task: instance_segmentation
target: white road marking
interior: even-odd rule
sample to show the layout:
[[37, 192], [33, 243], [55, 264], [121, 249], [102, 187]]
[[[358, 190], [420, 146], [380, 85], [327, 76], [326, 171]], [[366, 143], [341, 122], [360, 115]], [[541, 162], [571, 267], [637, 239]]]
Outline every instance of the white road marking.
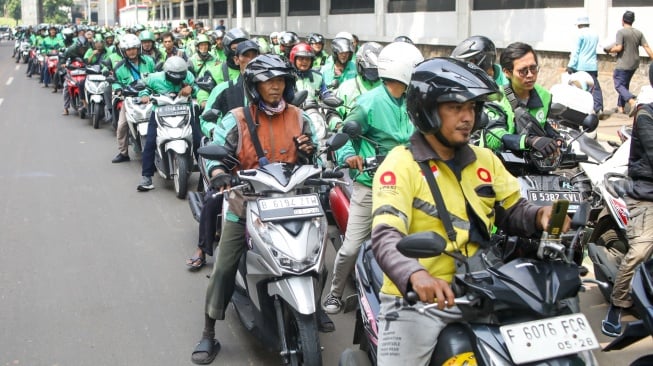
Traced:
[[20, 69], [20, 65], [16, 65], [15, 68], [15, 70], [19, 70]]
[[3, 98], [0, 98], [0, 106], [1, 106], [4, 100]]
[[8, 81], [7, 79], [6, 85], [10, 85], [13, 81], [14, 79], [13, 77], [9, 77]]

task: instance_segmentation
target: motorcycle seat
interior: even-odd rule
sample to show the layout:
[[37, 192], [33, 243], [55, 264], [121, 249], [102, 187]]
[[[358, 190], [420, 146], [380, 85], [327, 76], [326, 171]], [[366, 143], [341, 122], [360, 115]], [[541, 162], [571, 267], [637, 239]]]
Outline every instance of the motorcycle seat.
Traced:
[[590, 158], [599, 163], [601, 163], [608, 159], [612, 155], [612, 151], [608, 151], [596, 140], [591, 138], [584, 134], [583, 133], [578, 139], [582, 152], [588, 155]]
[[377, 262], [374, 256], [371, 246], [371, 242], [369, 240], [362, 243], [363, 259], [363, 263], [365, 272], [369, 277], [369, 281], [375, 294], [378, 296], [383, 283], [383, 272]]

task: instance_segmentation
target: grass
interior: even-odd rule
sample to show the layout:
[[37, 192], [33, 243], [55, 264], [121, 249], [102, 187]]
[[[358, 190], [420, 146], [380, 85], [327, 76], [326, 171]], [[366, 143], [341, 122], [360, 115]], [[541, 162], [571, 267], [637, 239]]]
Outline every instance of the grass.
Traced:
[[[0, 17], [0, 25], [3, 25], [16, 26], [16, 22], [13, 18], [5, 17]], [[19, 25], [23, 23], [20, 20], [18, 23]]]

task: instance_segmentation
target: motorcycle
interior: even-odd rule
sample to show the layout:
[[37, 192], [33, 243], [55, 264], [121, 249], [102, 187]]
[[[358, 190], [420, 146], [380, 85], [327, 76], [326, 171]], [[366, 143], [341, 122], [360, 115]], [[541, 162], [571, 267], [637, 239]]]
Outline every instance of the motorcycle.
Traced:
[[29, 60], [31, 47], [30, 42], [24, 40], [20, 42], [20, 49], [18, 53], [17, 54], [17, 58], [16, 63], [18, 63], [20, 59], [25, 64], [27, 64]]
[[86, 78], [86, 71], [84, 67], [84, 64], [81, 59], [76, 58], [66, 65], [66, 70], [65, 83], [64, 87], [68, 89], [68, 93], [70, 98], [71, 107], [79, 113], [80, 118], [84, 119], [86, 116], [86, 111], [82, 100], [82, 96], [79, 89], [82, 88]]
[[106, 90], [111, 87], [105, 75], [103, 75], [100, 65], [92, 65], [86, 67], [85, 93], [85, 97], [88, 108], [88, 114], [90, 117], [93, 128], [98, 129], [100, 125], [100, 121], [104, 120], [105, 106], [104, 96]]
[[[421, 314], [430, 313], [456, 320], [441, 331], [429, 365], [477, 364], [486, 365], [510, 365], [527, 363], [557, 365], [597, 365], [596, 360], [590, 350], [598, 348], [599, 344], [585, 316], [579, 310], [577, 294], [584, 289], [583, 282], [599, 282], [591, 279], [581, 280], [581, 268], [571, 259], [581, 242], [590, 208], [585, 203], [577, 208], [572, 221], [572, 231], [556, 237], [554, 229], [544, 233], [540, 240], [535, 240], [535, 255], [531, 257], [514, 257], [513, 249], [521, 247], [515, 243], [526, 239], [502, 236], [500, 249], [493, 247], [495, 251], [494, 260], [487, 260], [493, 256], [481, 255], [486, 269], [471, 271], [466, 257], [459, 253], [445, 252], [445, 239], [432, 231], [408, 235], [397, 244], [397, 249], [408, 258], [427, 258], [445, 254], [452, 257], [464, 266], [465, 271], [455, 275], [452, 285], [456, 298], [457, 308], [438, 310], [435, 304], [416, 303], [417, 294], [409, 292], [406, 297], [409, 307]], [[367, 242], [361, 248], [355, 269], [356, 273], [359, 310], [355, 327], [354, 344], [360, 344], [360, 350], [347, 349], [341, 356], [339, 366], [375, 365], [378, 340], [377, 317], [380, 303], [378, 294], [383, 281], [383, 275]], [[567, 215], [566, 210], [560, 209], [558, 214]]]
[[125, 108], [125, 115], [129, 130], [129, 138], [135, 152], [142, 152], [145, 144], [150, 116], [152, 112], [152, 104], [148, 103], [142, 104], [138, 95], [139, 91], [143, 90], [146, 86], [141, 81], [137, 81], [122, 89], [121, 96], [114, 95], [113, 101], [114, 105], [114, 114], [117, 127], [117, 120], [118, 112], [121, 108]]
[[335, 108], [339, 107], [343, 102], [340, 98], [334, 97], [329, 97], [322, 99], [308, 99], [302, 104], [301, 108], [308, 114], [311, 119], [316, 135], [321, 143], [322, 144], [328, 136], [329, 127], [329, 123], [335, 116], [339, 118]]
[[[633, 277], [631, 291], [635, 309], [638, 314], [640, 319], [626, 323], [623, 332], [609, 344], [603, 348], [603, 352], [623, 349], [640, 340], [653, 335], [653, 302], [651, 296], [653, 293], [653, 258], [641, 264], [636, 271]], [[643, 366], [653, 364], [653, 354], [649, 354], [641, 357], [632, 362], [629, 366]]]
[[188, 182], [193, 164], [192, 148], [193, 144], [191, 121], [193, 117], [191, 103], [187, 97], [178, 96], [173, 93], [169, 95], [154, 95], [150, 97], [153, 104], [157, 106], [154, 112], [157, 125], [157, 132], [155, 156], [155, 165], [159, 175], [166, 179], [173, 179], [176, 195], [179, 199], [184, 199], [188, 191]]
[[55, 76], [58, 69], [59, 57], [59, 52], [55, 50], [52, 51], [50, 51], [47, 55], [47, 59], [45, 60], [47, 67], [47, 71], [49, 75], [51, 81], [54, 86], [55, 91], [58, 87], [55, 80]]
[[[318, 187], [328, 185], [343, 173], [326, 171], [317, 164], [303, 165], [280, 163], [271, 163], [259, 168], [239, 171], [231, 190], [240, 189], [246, 197], [257, 197], [246, 205], [246, 234], [248, 249], [243, 255], [236, 275], [235, 290], [231, 300], [243, 325], [268, 347], [279, 351], [285, 365], [321, 365], [322, 361], [316, 313], [321, 290], [320, 281], [324, 268], [326, 245], [328, 239], [326, 219], [318, 197]], [[199, 154], [206, 159], [228, 161], [235, 167], [238, 163], [222, 146], [212, 144], [198, 149]], [[347, 141], [347, 135], [339, 134], [326, 141], [327, 149], [337, 149]], [[223, 217], [229, 203], [225, 198], [223, 206]]]

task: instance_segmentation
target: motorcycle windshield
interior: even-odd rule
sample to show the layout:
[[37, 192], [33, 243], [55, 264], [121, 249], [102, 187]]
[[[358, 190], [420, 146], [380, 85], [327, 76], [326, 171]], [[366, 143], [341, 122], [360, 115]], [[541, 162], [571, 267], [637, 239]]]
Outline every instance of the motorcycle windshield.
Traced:
[[542, 261], [519, 258], [497, 268], [488, 269], [502, 283], [513, 292], [511, 299], [505, 299], [511, 302], [519, 301], [540, 315], [549, 315], [556, 311], [558, 301], [576, 296], [581, 286], [581, 281], [577, 265], [565, 263], [561, 261]]

